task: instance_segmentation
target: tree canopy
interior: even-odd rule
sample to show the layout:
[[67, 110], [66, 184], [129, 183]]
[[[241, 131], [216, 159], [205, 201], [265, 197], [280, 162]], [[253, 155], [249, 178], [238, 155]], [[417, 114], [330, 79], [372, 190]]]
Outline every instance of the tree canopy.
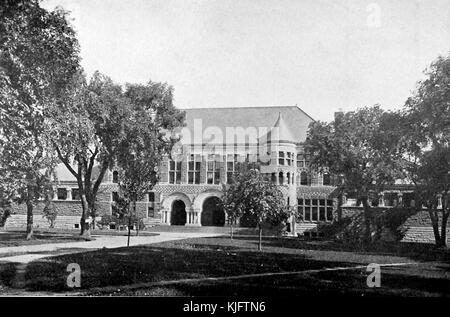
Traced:
[[38, 1], [3, 1], [0, 10], [0, 154], [0, 182], [3, 192], [18, 198], [17, 202], [27, 202], [27, 238], [31, 238], [33, 220], [32, 216], [33, 202], [40, 197], [50, 171], [55, 163], [45, 135], [47, 111], [49, 106], [58, 102], [65, 93], [71, 77], [79, 71], [79, 46], [74, 31], [66, 19], [66, 12], [60, 9], [49, 12], [40, 7]]
[[267, 223], [274, 226], [287, 223], [286, 222], [292, 214], [292, 211], [287, 204], [282, 191], [279, 187], [267, 179], [256, 169], [251, 169], [236, 176], [233, 182], [229, 187], [225, 189], [225, 193], [223, 199], [223, 206], [229, 220], [233, 221], [239, 219], [245, 212], [252, 215], [256, 218], [260, 234], [260, 238], [259, 249], [261, 249], [262, 224]]

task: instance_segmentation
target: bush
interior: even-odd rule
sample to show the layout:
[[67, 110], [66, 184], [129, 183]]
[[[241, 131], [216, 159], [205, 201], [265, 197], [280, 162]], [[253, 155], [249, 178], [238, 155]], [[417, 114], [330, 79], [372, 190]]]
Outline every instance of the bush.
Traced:
[[54, 228], [54, 224], [56, 220], [57, 216], [57, 210], [53, 202], [48, 202], [50, 203], [46, 204], [43, 210], [43, 218], [46, 218], [49, 223], [50, 228]]
[[[411, 209], [395, 208], [390, 208], [382, 210], [372, 209], [369, 217], [371, 225], [371, 231], [372, 241], [375, 242], [386, 239], [390, 236], [396, 241], [402, 240], [406, 232], [406, 228], [402, 226], [408, 218], [416, 213], [417, 211]], [[363, 243], [365, 231], [364, 216], [363, 212], [342, 218], [339, 222], [319, 224], [318, 231], [323, 233], [325, 238], [339, 240], [345, 243], [354, 244], [361, 244]]]
[[[116, 230], [117, 228], [118, 230], [119, 226], [128, 226], [129, 222], [129, 221], [128, 217], [121, 217], [114, 215], [103, 215], [100, 221], [98, 221], [98, 224], [103, 227], [109, 227], [113, 222], [116, 226]], [[132, 216], [131, 221], [133, 225], [139, 224], [139, 230], [141, 230], [145, 229], [145, 225], [142, 218], [139, 218], [135, 216]]]

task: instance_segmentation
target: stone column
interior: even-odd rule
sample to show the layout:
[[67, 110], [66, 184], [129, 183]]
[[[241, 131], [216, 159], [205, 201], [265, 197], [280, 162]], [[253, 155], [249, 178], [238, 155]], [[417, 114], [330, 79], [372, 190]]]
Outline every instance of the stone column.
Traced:
[[170, 215], [171, 216], [170, 210], [164, 209], [162, 209], [161, 212], [163, 219], [162, 219], [164, 224], [170, 225], [171, 223]]
[[276, 185], [277, 185], [281, 184], [278, 182], [280, 181], [279, 178], [279, 172], [275, 172], [276, 180]]
[[186, 226], [200, 226], [199, 217], [198, 218], [199, 212], [193, 207], [192, 207], [187, 210], [186, 211]]

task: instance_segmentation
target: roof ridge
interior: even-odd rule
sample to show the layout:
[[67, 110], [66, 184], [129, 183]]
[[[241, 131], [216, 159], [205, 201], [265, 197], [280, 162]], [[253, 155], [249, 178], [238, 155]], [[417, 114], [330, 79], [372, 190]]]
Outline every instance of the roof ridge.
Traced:
[[307, 113], [301, 108], [296, 104], [294, 107], [295, 107], [302, 112], [308, 117], [315, 122], [317, 121], [311, 116]]
[[208, 107], [188, 108], [179, 108], [179, 110], [195, 110], [200, 109], [198, 110], [205, 109], [234, 109], [253, 108], [298, 108], [298, 106], [296, 105], [282, 105], [278, 106], [274, 105], [262, 105], [260, 106], [237, 106], [217, 107]]

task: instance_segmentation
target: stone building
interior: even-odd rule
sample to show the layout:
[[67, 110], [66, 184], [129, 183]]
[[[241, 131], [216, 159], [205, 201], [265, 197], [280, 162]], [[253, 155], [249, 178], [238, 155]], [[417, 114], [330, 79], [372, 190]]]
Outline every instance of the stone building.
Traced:
[[[309, 158], [303, 147], [306, 138], [308, 126], [314, 120], [297, 106], [288, 106], [278, 107], [269, 106], [263, 107], [207, 108], [186, 109], [186, 126], [180, 130], [181, 141], [175, 146], [171, 156], [166, 158], [159, 167], [160, 182], [137, 205], [137, 210], [147, 226], [162, 225], [207, 226], [223, 226], [227, 224], [227, 217], [218, 204], [222, 196], [222, 188], [231, 181], [238, 164], [244, 162], [257, 162], [261, 172], [282, 188], [286, 203], [298, 209], [300, 215], [299, 219], [291, 220], [290, 229], [291, 233], [316, 234], [315, 229], [319, 223], [331, 222], [336, 218], [337, 200], [333, 194], [335, 189], [333, 176], [328, 173], [319, 173], [309, 169]], [[57, 168], [58, 180], [55, 191], [54, 204], [58, 211], [55, 227], [68, 228], [78, 228], [81, 211], [77, 185], [72, 175], [62, 165]], [[112, 212], [113, 203], [118, 191], [118, 171], [110, 170], [104, 177], [97, 200], [98, 217]], [[407, 184], [400, 184], [397, 189], [388, 190], [381, 195], [377, 204], [381, 207], [406, 205], [413, 206], [414, 202]], [[24, 206], [15, 206], [14, 213], [7, 221], [6, 226], [14, 227], [26, 225], [26, 214]], [[38, 214], [43, 208], [43, 203], [36, 205], [35, 227], [48, 227], [48, 221]], [[350, 198], [344, 202], [344, 207], [356, 207], [356, 202]]]

